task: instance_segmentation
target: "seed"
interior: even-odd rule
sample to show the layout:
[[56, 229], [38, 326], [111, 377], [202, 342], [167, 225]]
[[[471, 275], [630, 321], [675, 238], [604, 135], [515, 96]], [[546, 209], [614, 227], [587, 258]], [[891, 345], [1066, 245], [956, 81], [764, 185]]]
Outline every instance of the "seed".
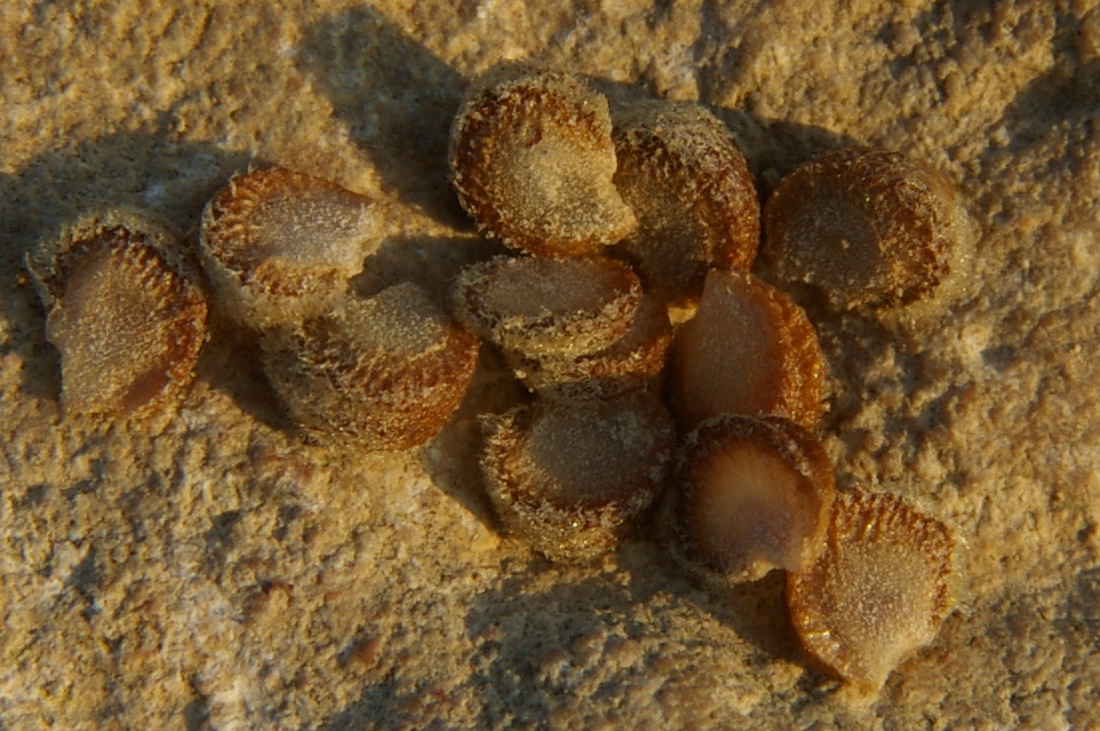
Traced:
[[807, 283], [823, 290], [833, 305], [842, 308], [876, 308], [908, 304], [930, 296], [967, 259], [978, 236], [977, 226], [964, 208], [959, 192], [939, 171], [899, 153], [873, 148], [856, 148], [830, 152], [801, 165], [781, 182], [765, 205], [766, 246], [783, 279]]
[[824, 537], [835, 493], [832, 469], [824, 449], [813, 435], [787, 418], [726, 415], [707, 420], [687, 438], [681, 452], [674, 492], [670, 493], [673, 554], [702, 578], [720, 583], [757, 580], [776, 567], [796, 571], [807, 569], [824, 548]]
[[670, 395], [680, 423], [689, 430], [709, 417], [724, 413], [754, 415], [781, 414], [807, 428], [814, 428], [823, 412], [824, 362], [814, 329], [804, 311], [778, 290], [749, 273], [730, 272], [714, 269], [708, 275], [695, 317], [680, 327], [673, 345]]
[[548, 354], [571, 357], [597, 352], [610, 346], [628, 330], [642, 298], [641, 283], [627, 264], [605, 257], [573, 257], [562, 259], [527, 257], [498, 257], [468, 267], [459, 274], [453, 293], [456, 316], [470, 330], [504, 348], [535, 358]]
[[607, 552], [634, 531], [661, 492], [675, 442], [673, 423], [659, 400], [649, 394], [633, 394], [618, 399], [570, 403], [541, 400], [483, 420], [486, 444], [481, 463], [490, 499], [504, 524], [538, 551], [555, 561], [583, 562]]
[[308, 320], [298, 328], [272, 328], [261, 335], [264, 371], [289, 414], [305, 428], [327, 437], [342, 437], [369, 450], [403, 450], [422, 444], [436, 435], [461, 402], [476, 367], [479, 348], [477, 339], [452, 323], [418, 286], [406, 283], [390, 287], [367, 299], [348, 297], [333, 312]]
[[951, 572], [953, 541], [944, 524], [913, 509], [896, 496], [885, 494], [840, 494], [836, 502], [823, 553], [808, 571], [788, 574], [787, 599], [793, 624], [807, 650], [847, 681], [876, 692], [901, 660], [932, 641], [943, 618], [950, 612], [949, 579]]
[[480, 230], [519, 250], [539, 255], [570, 255], [594, 252], [621, 239], [635, 224], [633, 215], [612, 184], [616, 163], [607, 100], [574, 75], [517, 64], [506, 64], [495, 68], [472, 88], [452, 125], [450, 159], [453, 183], [461, 203]]
[[748, 270], [755, 258], [760, 238], [760, 207], [758, 195], [744, 155], [724, 125], [702, 106], [661, 101], [644, 101], [614, 109], [614, 139], [619, 166], [613, 181], [637, 218], [639, 226], [621, 244], [636, 263], [648, 289], [671, 305], [684, 306], [696, 302], [701, 293], [708, 268]]
[[345, 294], [347, 280], [362, 270], [365, 257], [381, 243], [377, 237], [378, 222], [369, 199], [328, 181], [281, 167], [238, 174], [210, 200], [203, 214], [200, 240], [204, 266], [226, 315], [242, 325], [258, 329], [280, 325], [291, 325], [328, 310]]
[[548, 355], [532, 358], [510, 350], [506, 355], [510, 365], [527, 386], [545, 397], [570, 400], [606, 399], [644, 388], [655, 381], [664, 367], [666, 353], [672, 340], [672, 330], [665, 305], [653, 297], [644, 296], [627, 332], [608, 348], [593, 354], [574, 357]]
[[194, 264], [185, 258], [181, 242], [158, 223], [136, 213], [113, 211], [83, 219], [66, 228], [58, 240], [48, 242], [28, 258], [28, 267], [38, 282], [47, 313], [46, 338], [57, 347], [61, 357], [61, 397], [66, 412], [135, 415], [179, 392], [192, 381], [197, 360], [207, 336], [207, 305]]

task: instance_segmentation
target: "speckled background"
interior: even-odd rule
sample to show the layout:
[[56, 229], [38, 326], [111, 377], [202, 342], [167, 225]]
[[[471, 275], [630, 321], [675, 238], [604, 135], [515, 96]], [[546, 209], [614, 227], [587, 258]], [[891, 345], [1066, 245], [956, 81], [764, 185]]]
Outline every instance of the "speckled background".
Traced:
[[[1096, 0], [835, 2], [388, 1], [375, 3], [41, 2], [6, 0], [0, 14], [0, 729], [287, 729], [511, 727], [638, 728], [1100, 728], [1100, 536], [1100, 272], [1100, 13]], [[57, 403], [58, 361], [43, 335], [44, 315], [20, 263], [27, 248], [82, 212], [124, 204], [152, 210], [193, 240], [202, 204], [235, 171], [254, 163], [291, 165], [377, 197], [386, 212], [386, 242], [358, 286], [415, 279], [441, 295], [456, 268], [496, 250], [475, 237], [447, 185], [444, 155], [448, 124], [467, 80], [501, 59], [525, 57], [594, 76], [603, 84], [709, 104], [741, 141], [763, 189], [815, 151], [855, 141], [895, 147], [932, 162], [963, 187], [985, 232], [959, 299], [896, 322], [812, 311], [831, 367], [831, 410], [824, 427], [842, 488], [896, 491], [953, 527], [962, 542], [959, 610], [945, 622], [935, 643], [896, 671], [876, 701], [856, 707], [801, 659], [785, 621], [779, 575], [721, 597], [691, 586], [650, 539], [634, 540], [593, 568], [556, 568], [496, 532], [473, 463], [475, 414], [507, 397], [512, 387], [490, 359], [463, 408], [437, 441], [416, 453], [386, 458], [303, 444], [287, 430], [247, 346], [219, 332], [202, 357], [197, 381], [178, 409], [135, 423], [62, 416]]]

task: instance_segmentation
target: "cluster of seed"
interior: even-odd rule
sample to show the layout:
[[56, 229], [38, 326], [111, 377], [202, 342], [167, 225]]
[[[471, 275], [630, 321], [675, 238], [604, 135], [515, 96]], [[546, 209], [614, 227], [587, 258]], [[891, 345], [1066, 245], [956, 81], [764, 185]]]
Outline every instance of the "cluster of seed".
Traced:
[[143, 215], [113, 212], [79, 222], [28, 256], [28, 266], [39, 284], [47, 310], [47, 338], [60, 350], [62, 366], [62, 400], [68, 412], [137, 415], [190, 382], [207, 332], [207, 297], [195, 259], [200, 260], [219, 315], [258, 342], [263, 370], [289, 417], [304, 429], [323, 438], [345, 440], [367, 450], [403, 450], [422, 444], [436, 435], [457, 408], [477, 367], [480, 341], [454, 323], [417, 285], [399, 284], [366, 298], [349, 291], [348, 283], [380, 243], [378, 217], [371, 200], [323, 179], [281, 168], [238, 173], [204, 208], [196, 257], [180, 241]]
[[[471, 266], [459, 275], [452, 295], [457, 319], [469, 330], [495, 345], [534, 394], [529, 404], [483, 418], [485, 444], [481, 463], [491, 500], [505, 526], [552, 560], [587, 561], [613, 547], [639, 525], [670, 482], [657, 521], [671, 552], [690, 572], [714, 587], [758, 579], [775, 568], [787, 570], [790, 615], [806, 649], [852, 684], [876, 690], [899, 660], [930, 641], [946, 612], [952, 542], [946, 527], [889, 495], [836, 494], [831, 466], [816, 433], [825, 405], [823, 356], [809, 317], [787, 295], [751, 273], [761, 234], [759, 198], [745, 159], [726, 128], [701, 106], [650, 100], [610, 104], [577, 77], [510, 63], [492, 71], [470, 90], [452, 127], [450, 163], [458, 198], [483, 233], [501, 240], [518, 254]], [[937, 172], [893, 152], [855, 148], [812, 160], [782, 182], [763, 211], [765, 240], [780, 277], [821, 288], [838, 308], [891, 308], [932, 296], [950, 273], [950, 264], [973, 244], [975, 231], [954, 190]]]
[[263, 370], [290, 417], [301, 427], [326, 439], [338, 438], [367, 450], [402, 450], [418, 446], [436, 435], [460, 404], [477, 367], [479, 340], [455, 325], [417, 284], [397, 284], [367, 298], [348, 291], [347, 280], [362, 270], [365, 260], [379, 245], [377, 214], [370, 200], [330, 182], [288, 169], [251, 171], [234, 177], [206, 206], [199, 239], [202, 258], [219, 301], [229, 305], [231, 318], [258, 337]]
[[[505, 413], [482, 415], [482, 467], [488, 496], [504, 525], [550, 559], [584, 563], [612, 549], [660, 507], [657, 522], [675, 559], [713, 587], [754, 580], [777, 568], [787, 571], [789, 612], [805, 647], [847, 681], [876, 690], [900, 659], [931, 640], [947, 611], [952, 542], [946, 527], [889, 495], [836, 494], [831, 467], [816, 433], [825, 405], [823, 356], [808, 315], [783, 292], [751, 273], [761, 235], [760, 201], [746, 160], [724, 125], [701, 106], [650, 100], [611, 104], [578, 76], [506, 63], [475, 84], [454, 119], [449, 161], [458, 198], [482, 232], [516, 251], [462, 270], [452, 288], [450, 314], [414, 284], [398, 284], [366, 298], [348, 287], [380, 242], [379, 214], [373, 201], [325, 180], [282, 168], [236, 174], [203, 212], [197, 253], [220, 315], [257, 342], [265, 374], [289, 416], [306, 431], [368, 450], [407, 450], [435, 437], [465, 397], [483, 340], [492, 344], [534, 395]], [[63, 402], [68, 411], [135, 415], [181, 390], [191, 379], [206, 335], [207, 297], [196, 266], [183, 243], [143, 216], [115, 212], [80, 221], [27, 257], [47, 308], [46, 335], [61, 353]], [[765, 240], [780, 277], [820, 288], [838, 308], [894, 308], [935, 294], [976, 234], [952, 187], [937, 172], [895, 153], [854, 148], [813, 159], [783, 180], [763, 210]]]

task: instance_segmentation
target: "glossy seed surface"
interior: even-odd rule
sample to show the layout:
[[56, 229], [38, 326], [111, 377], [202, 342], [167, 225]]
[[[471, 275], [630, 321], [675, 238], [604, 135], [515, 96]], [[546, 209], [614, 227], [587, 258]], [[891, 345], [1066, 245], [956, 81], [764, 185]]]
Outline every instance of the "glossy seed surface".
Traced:
[[702, 106], [661, 101], [643, 101], [613, 109], [614, 138], [619, 165], [614, 180], [625, 201], [630, 205], [640, 224], [620, 245], [636, 263], [648, 289], [671, 305], [685, 306], [696, 301], [701, 294], [706, 273], [710, 268], [749, 270], [755, 258], [760, 239], [760, 202], [746, 159], [725, 126]]
[[815, 427], [823, 411], [825, 364], [816, 333], [805, 312], [780, 291], [751, 274], [714, 269], [707, 276], [704, 291], [694, 318], [680, 326], [673, 345], [669, 391], [676, 416], [686, 430], [710, 417], [726, 413], [753, 415], [774, 414], [784, 415], [808, 429]]
[[892, 494], [838, 494], [824, 552], [808, 570], [788, 575], [787, 597], [792, 623], [807, 650], [847, 681], [873, 691], [879, 689], [896, 666], [910, 654], [931, 642], [950, 608], [949, 579], [951, 573], [953, 540], [942, 522], [921, 513]]
[[536, 358], [548, 354], [571, 357], [597, 352], [610, 346], [629, 329], [642, 298], [641, 283], [628, 265], [610, 258], [594, 256], [557, 259], [534, 257], [501, 257], [469, 266], [460, 273], [453, 291], [455, 315], [470, 330], [506, 349]]
[[343, 437], [369, 450], [400, 450], [418, 446], [435, 436], [459, 405], [476, 368], [479, 346], [477, 339], [451, 322], [418, 286], [408, 283], [396, 285], [366, 299], [348, 297], [332, 313], [308, 320], [300, 328], [268, 330], [261, 338], [264, 370], [290, 416], [307, 429], [326, 437]]
[[637, 394], [609, 400], [571, 403], [544, 400], [484, 419], [485, 449], [481, 463], [489, 496], [504, 525], [538, 551], [555, 561], [584, 562], [610, 550], [633, 531], [662, 491], [675, 440], [672, 422], [661, 402], [648, 394]]
[[182, 243], [158, 223], [138, 214], [112, 212], [80, 221], [66, 229], [58, 241], [49, 242], [27, 261], [38, 282], [47, 308], [46, 336], [61, 354], [62, 400], [66, 411], [74, 413], [104, 413], [121, 416], [139, 413], [179, 391], [193, 379], [195, 366], [207, 335], [207, 303], [194, 266], [184, 255]]
[[200, 239], [203, 264], [226, 315], [245, 326], [258, 329], [296, 323], [328, 310], [345, 293], [347, 280], [362, 270], [365, 257], [377, 247], [379, 222], [369, 199], [329, 181], [282, 167], [237, 174], [208, 204], [203, 214]]
[[753, 581], [777, 567], [793, 571], [806, 570], [824, 549], [824, 538], [835, 494], [832, 468], [822, 446], [811, 433], [786, 418], [727, 415], [708, 420], [689, 436], [681, 450], [674, 490], [669, 496], [673, 503], [673, 552], [705, 579], [723, 582]]
[[612, 184], [616, 161], [607, 101], [577, 76], [518, 64], [507, 64], [495, 69], [474, 85], [452, 125], [450, 157], [453, 184], [460, 201], [482, 231], [521, 251], [542, 255], [570, 255], [594, 252], [621, 239], [635, 224], [634, 216]]
[[780, 275], [789, 281], [803, 282], [821, 289], [836, 308], [876, 308], [904, 305], [932, 296], [956, 269], [965, 270], [954, 279], [964, 279], [968, 259], [978, 236], [978, 227], [966, 211], [959, 190], [938, 171], [900, 153], [874, 148], [853, 148], [827, 153], [800, 166], [780, 183], [765, 205], [766, 247]]

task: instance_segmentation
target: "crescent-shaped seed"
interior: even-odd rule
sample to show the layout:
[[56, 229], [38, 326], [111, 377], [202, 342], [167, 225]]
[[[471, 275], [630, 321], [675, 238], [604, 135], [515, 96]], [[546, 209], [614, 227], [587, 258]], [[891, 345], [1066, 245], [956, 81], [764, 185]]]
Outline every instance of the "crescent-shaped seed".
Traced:
[[485, 449], [481, 462], [489, 497], [505, 525], [538, 551], [554, 561], [586, 562], [608, 551], [636, 529], [662, 491], [675, 442], [673, 424], [662, 404], [652, 395], [641, 393], [603, 401], [563, 402], [544, 400], [484, 419]]
[[824, 548], [824, 537], [835, 495], [833, 469], [820, 442], [808, 431], [784, 417], [727, 415], [708, 420], [688, 436], [681, 450], [674, 486], [669, 492], [672, 552], [691, 570], [709, 582], [720, 584], [757, 580], [775, 568], [797, 571], [808, 569]]
[[119, 416], [137, 414], [181, 391], [193, 378], [200, 351], [207, 338], [207, 303], [195, 263], [188, 258], [180, 241], [157, 221], [133, 212], [113, 211], [86, 218], [66, 227], [59, 239], [46, 243], [28, 257], [28, 266], [38, 283], [47, 310], [46, 337], [61, 353], [61, 398], [66, 411], [74, 413], [105, 413]]
[[369, 450], [402, 450], [421, 445], [436, 435], [460, 404], [476, 368], [480, 344], [476, 338], [450, 321], [418, 286], [408, 283], [395, 285], [367, 299], [348, 297], [332, 312], [306, 321], [301, 327], [268, 329], [261, 335], [262, 363], [265, 373], [290, 416], [307, 429], [327, 438], [343, 439]]
[[531, 254], [556, 256], [594, 253], [622, 238], [635, 224], [634, 216], [611, 182], [617, 165], [611, 137], [611, 122], [606, 99], [575, 75], [511, 63], [496, 67], [472, 87], [453, 122], [449, 157], [453, 184], [460, 201], [480, 230], [503, 241], [507, 245]]
[[232, 320], [252, 329], [292, 325], [327, 311], [346, 293], [347, 280], [361, 271], [365, 257], [381, 243], [377, 235], [379, 224], [371, 200], [329, 181], [283, 168], [274, 168], [237, 174], [213, 198], [204, 209], [200, 234], [200, 251], [206, 272], [216, 292], [221, 310]]
[[469, 266], [459, 274], [452, 297], [456, 316], [463, 325], [505, 349], [536, 358], [550, 354], [562, 357], [574, 357], [599, 351], [610, 346], [628, 330], [642, 298], [642, 284], [627, 264], [607, 257], [595, 256], [556, 259], [541, 257], [502, 257]]
[[830, 152], [808, 161], [784, 178], [766, 203], [764, 213], [766, 247], [780, 276], [789, 281], [803, 282], [821, 289], [835, 307], [875, 309], [909, 304], [933, 295], [951, 277], [958, 285], [964, 277], [961, 273], [978, 237], [978, 226], [965, 210], [960, 193], [939, 171], [899, 153], [875, 148], [854, 148]]
[[628, 330], [610, 346], [595, 353], [573, 357], [552, 354], [530, 357], [516, 351], [507, 351], [505, 355], [514, 372], [531, 389], [548, 398], [571, 400], [607, 399], [645, 388], [656, 381], [663, 369], [673, 334], [666, 307], [654, 297], [644, 296]]
[[806, 650], [847, 681], [872, 692], [877, 691], [897, 665], [916, 650], [930, 643], [953, 604], [949, 589], [952, 566], [953, 538], [942, 522], [921, 513], [893, 494], [838, 494], [824, 550], [811, 568], [788, 574], [787, 599], [792, 622]]

